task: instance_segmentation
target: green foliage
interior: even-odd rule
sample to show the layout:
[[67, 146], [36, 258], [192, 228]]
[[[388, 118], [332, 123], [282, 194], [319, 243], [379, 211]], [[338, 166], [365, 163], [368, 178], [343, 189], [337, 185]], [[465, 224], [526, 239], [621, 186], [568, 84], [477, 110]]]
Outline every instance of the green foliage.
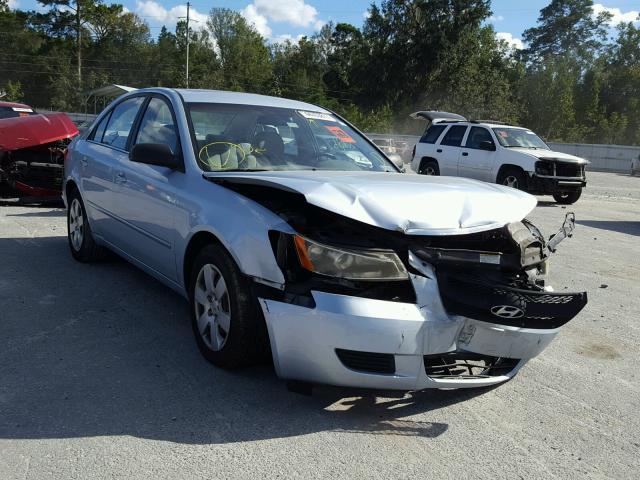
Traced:
[[[84, 106], [82, 92], [111, 82], [138, 87], [149, 86], [185, 87], [186, 83], [185, 57], [189, 38], [189, 87], [246, 91], [298, 99], [332, 108], [364, 131], [419, 133], [425, 124], [408, 118], [410, 112], [425, 109], [439, 109], [461, 113], [471, 118], [488, 118], [528, 126], [549, 140], [640, 144], [640, 31], [637, 24], [621, 24], [612, 37], [608, 14], [592, 15], [593, 0], [553, 0], [541, 10], [537, 24], [523, 34], [528, 48], [518, 52], [499, 39], [488, 21], [491, 14], [490, 0], [382, 0], [370, 6], [369, 16], [361, 28], [343, 23], [329, 23], [313, 36], [276, 44], [267, 42], [236, 10], [212, 8], [207, 23], [188, 30], [181, 19], [173, 32], [163, 28], [155, 38], [144, 21], [119, 5], [97, 0], [38, 0], [46, 8], [40, 12], [9, 10], [7, 0], [0, 0], [0, 85], [12, 95], [38, 107], [92, 111], [94, 106]], [[79, 47], [82, 54], [82, 86], [78, 87], [76, 55]]]
[[9, 81], [5, 85], [3, 90], [5, 94], [2, 98], [3, 101], [18, 102], [22, 102], [24, 96], [22, 90], [22, 84], [18, 81], [15, 82]]

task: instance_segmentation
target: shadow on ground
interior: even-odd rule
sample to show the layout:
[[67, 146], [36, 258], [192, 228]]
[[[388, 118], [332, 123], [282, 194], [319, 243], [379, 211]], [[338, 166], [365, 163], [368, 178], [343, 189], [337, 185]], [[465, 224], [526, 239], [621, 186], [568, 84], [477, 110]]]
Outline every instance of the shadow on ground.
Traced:
[[385, 393], [384, 397], [332, 387], [319, 387], [311, 398], [288, 392], [269, 364], [232, 373], [207, 364], [198, 352], [191, 331], [186, 303], [182, 298], [122, 260], [112, 258], [96, 264], [79, 264], [71, 259], [65, 237], [0, 239], [0, 263], [3, 273], [0, 279], [0, 412], [0, 439], [35, 439], [125, 435], [183, 443], [225, 443], [296, 436], [319, 431], [341, 431], [433, 437], [446, 433], [448, 424], [423, 422], [404, 418], [470, 399], [488, 390], [458, 391], [427, 391], [405, 395]]
[[640, 236], [640, 221], [626, 221], [604, 220], [603, 221], [597, 220], [576, 220], [577, 224], [600, 229], [623, 233], [636, 236]]

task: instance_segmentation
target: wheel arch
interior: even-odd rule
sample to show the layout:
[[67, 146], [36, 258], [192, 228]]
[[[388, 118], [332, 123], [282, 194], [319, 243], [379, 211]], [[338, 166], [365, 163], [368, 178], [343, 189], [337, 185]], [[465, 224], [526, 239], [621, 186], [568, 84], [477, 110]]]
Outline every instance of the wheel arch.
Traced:
[[423, 156], [420, 160], [418, 167], [418, 174], [422, 169], [423, 165], [428, 162], [432, 162], [436, 163], [439, 168], [439, 163], [437, 159], [433, 157], [429, 156]]
[[183, 284], [186, 292], [188, 292], [189, 282], [192, 272], [193, 262], [198, 254], [206, 245], [213, 244], [219, 245], [227, 251], [236, 262], [234, 257], [216, 235], [209, 231], [205, 230], [200, 230], [192, 235], [188, 243], [183, 256], [182, 274], [183, 278]]
[[507, 163], [500, 166], [496, 175], [495, 182], [498, 183], [501, 177], [506, 171], [511, 170], [516, 170], [522, 172], [525, 176], [526, 177], [527, 176], [527, 172], [525, 169], [518, 165], [512, 164]]

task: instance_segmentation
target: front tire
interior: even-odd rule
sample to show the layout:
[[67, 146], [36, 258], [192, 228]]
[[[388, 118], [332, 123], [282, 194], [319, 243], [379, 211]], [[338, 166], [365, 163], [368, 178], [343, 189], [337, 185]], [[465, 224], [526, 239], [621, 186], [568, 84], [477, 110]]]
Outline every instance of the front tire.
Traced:
[[217, 366], [232, 369], [257, 363], [265, 353], [266, 329], [250, 280], [243, 276], [228, 252], [221, 245], [208, 245], [202, 249], [194, 261], [189, 286], [189, 292], [193, 330], [199, 350], [207, 360]]
[[515, 168], [508, 168], [503, 171], [499, 176], [497, 183], [506, 186], [520, 190], [526, 190], [526, 177], [523, 171]]
[[582, 187], [576, 190], [571, 192], [553, 194], [553, 197], [558, 204], [569, 205], [574, 203], [581, 197]]
[[69, 206], [67, 210], [67, 221], [68, 241], [71, 253], [74, 259], [83, 263], [88, 263], [101, 259], [103, 251], [101, 247], [94, 240], [84, 205], [77, 189], [69, 196]]

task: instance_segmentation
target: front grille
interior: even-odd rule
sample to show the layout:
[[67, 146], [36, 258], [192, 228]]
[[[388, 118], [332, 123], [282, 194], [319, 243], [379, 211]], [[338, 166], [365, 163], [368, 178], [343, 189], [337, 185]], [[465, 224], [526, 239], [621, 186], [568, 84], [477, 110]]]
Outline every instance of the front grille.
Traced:
[[577, 164], [560, 162], [556, 162], [556, 176], [563, 177], [582, 177], [582, 166]]
[[434, 379], [487, 378], [506, 375], [514, 369], [520, 360], [516, 359], [496, 357], [461, 351], [448, 353], [424, 356], [424, 365], [427, 376]]
[[587, 292], [548, 292], [540, 290], [527, 290], [502, 284], [497, 280], [477, 276], [458, 270], [440, 268], [437, 272], [440, 293], [445, 309], [450, 313], [496, 324], [535, 329], [553, 329], [562, 326], [578, 314], [587, 303]]
[[339, 349], [336, 349], [336, 353], [343, 365], [350, 369], [363, 372], [379, 374], [395, 374], [395, 357], [391, 354], [387, 354], [367, 352]]

